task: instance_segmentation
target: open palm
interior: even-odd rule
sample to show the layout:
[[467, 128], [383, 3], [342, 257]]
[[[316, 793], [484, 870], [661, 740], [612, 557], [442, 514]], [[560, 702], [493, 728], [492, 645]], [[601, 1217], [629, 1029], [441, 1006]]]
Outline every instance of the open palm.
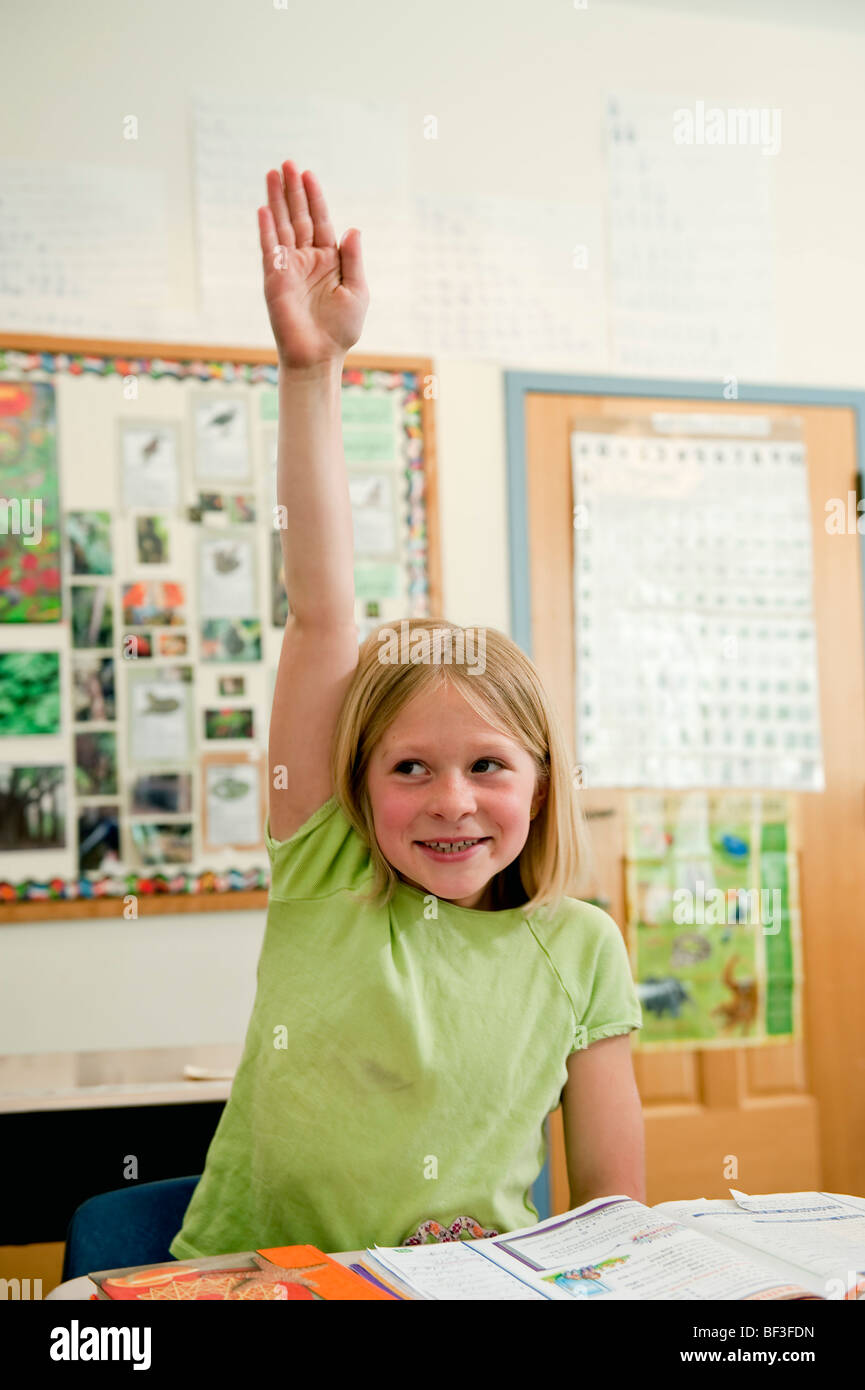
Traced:
[[266, 303], [281, 363], [288, 367], [309, 367], [344, 355], [359, 337], [370, 298], [362, 266], [359, 231], [352, 227], [338, 247], [325, 200], [315, 176], [308, 170], [301, 177], [292, 161], [284, 161], [281, 174], [274, 169], [267, 173], [268, 205], [258, 210]]

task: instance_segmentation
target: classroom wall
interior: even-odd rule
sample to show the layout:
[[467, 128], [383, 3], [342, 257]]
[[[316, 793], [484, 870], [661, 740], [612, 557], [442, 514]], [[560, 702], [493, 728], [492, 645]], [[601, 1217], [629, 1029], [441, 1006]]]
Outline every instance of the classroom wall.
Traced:
[[[779, 383], [862, 387], [865, 374], [865, 279], [861, 271], [865, 200], [859, 169], [865, 118], [860, 79], [865, 63], [864, 16], [846, 6], [748, 7], [746, 18], [725, 5], [688, 14], [656, 4], [570, 6], [565, 0], [529, 5], [510, 0], [441, 0], [434, 8], [391, 0], [276, 7], [153, 0], [146, 6], [38, 1], [18, 10], [7, 50], [0, 156], [109, 163], [128, 156], [163, 172], [168, 205], [167, 246], [172, 291], [161, 324], [174, 340], [227, 341], [217, 319], [197, 320], [188, 100], [197, 84], [251, 94], [269, 89], [375, 98], [405, 105], [418, 125], [412, 173], [431, 194], [548, 195], [605, 204], [602, 105], [608, 90], [682, 88], [782, 108], [785, 146], [778, 162], [776, 207]], [[0, 1055], [242, 1042], [253, 998], [264, 914], [224, 912], [88, 922], [68, 921], [0, 927]], [[452, 620], [509, 629], [503, 370], [534, 365], [523, 361], [478, 362], [437, 356], [440, 385], [437, 420], [445, 608]], [[138, 113], [143, 134], [134, 152], [120, 149], [120, 120], [129, 110]], [[421, 122], [429, 111], [439, 117], [440, 140], [424, 142]], [[112, 336], [133, 336], [137, 326], [117, 317]], [[363, 337], [359, 349], [386, 352], [394, 345]], [[274, 150], [273, 162], [286, 157], [306, 158], [301, 150]], [[74, 332], [106, 332], [96, 321]], [[417, 341], [415, 351], [434, 353], [434, 345]], [[610, 371], [607, 358], [585, 370]]]

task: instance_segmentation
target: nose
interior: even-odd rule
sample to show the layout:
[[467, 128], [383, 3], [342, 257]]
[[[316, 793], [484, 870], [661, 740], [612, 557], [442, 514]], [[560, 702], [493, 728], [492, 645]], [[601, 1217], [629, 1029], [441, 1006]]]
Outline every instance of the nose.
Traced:
[[444, 773], [437, 777], [430, 791], [426, 809], [430, 815], [439, 817], [455, 827], [464, 816], [473, 814], [477, 807], [476, 791], [471, 782], [459, 770], [449, 773]]

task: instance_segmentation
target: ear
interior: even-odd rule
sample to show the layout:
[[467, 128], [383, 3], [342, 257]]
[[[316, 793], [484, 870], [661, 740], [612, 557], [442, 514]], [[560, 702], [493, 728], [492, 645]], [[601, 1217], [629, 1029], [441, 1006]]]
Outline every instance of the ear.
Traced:
[[532, 804], [532, 809], [530, 813], [530, 819], [534, 819], [546, 800], [547, 792], [547, 786], [543, 785], [537, 789]]

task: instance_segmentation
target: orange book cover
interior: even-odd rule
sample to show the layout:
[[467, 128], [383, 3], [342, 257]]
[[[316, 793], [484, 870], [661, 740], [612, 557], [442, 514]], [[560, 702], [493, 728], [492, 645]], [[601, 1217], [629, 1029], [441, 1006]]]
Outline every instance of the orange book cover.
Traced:
[[399, 1301], [399, 1296], [378, 1287], [311, 1245], [266, 1248], [249, 1254], [134, 1267], [89, 1274], [99, 1291], [97, 1298], [124, 1301], [297, 1301], [380, 1300]]

